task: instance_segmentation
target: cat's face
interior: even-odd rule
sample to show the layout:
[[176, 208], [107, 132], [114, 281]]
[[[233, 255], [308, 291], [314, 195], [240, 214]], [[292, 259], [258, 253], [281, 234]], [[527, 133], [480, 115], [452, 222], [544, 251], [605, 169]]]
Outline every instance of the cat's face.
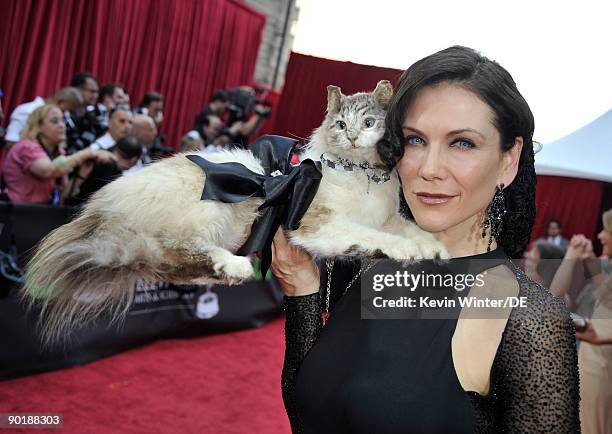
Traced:
[[375, 144], [382, 138], [385, 128], [385, 118], [388, 104], [393, 92], [391, 84], [387, 81], [380, 81], [373, 92], [367, 93], [359, 93], [348, 96], [343, 95], [338, 87], [328, 85], [328, 106], [327, 115], [322, 126], [326, 133], [326, 140], [328, 151], [343, 157], [355, 160], [364, 160], [372, 162], [379, 162]]

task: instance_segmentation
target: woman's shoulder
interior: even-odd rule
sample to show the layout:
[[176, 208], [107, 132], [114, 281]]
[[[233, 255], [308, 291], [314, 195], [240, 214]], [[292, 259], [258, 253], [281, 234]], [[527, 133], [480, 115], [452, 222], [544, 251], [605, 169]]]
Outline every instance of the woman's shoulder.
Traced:
[[534, 316], [536, 319], [550, 316], [555, 317], [569, 318], [569, 312], [564, 299], [551, 293], [551, 292], [527, 276], [524, 271], [512, 262], [510, 266], [519, 284], [519, 296], [521, 299], [523, 308], [518, 308], [514, 314], [526, 317]]
[[5, 166], [9, 166], [15, 165], [20, 166], [47, 155], [39, 144], [29, 139], [22, 139], [12, 145], [8, 151], [4, 164]]
[[13, 156], [26, 155], [30, 155], [30, 154], [35, 156], [40, 155], [47, 155], [41, 145], [36, 142], [29, 139], [22, 139], [12, 145], [7, 156], [12, 154]]
[[559, 341], [573, 341], [575, 330], [565, 301], [531, 279], [515, 264], [511, 262], [510, 267], [516, 277], [519, 287], [518, 298], [518, 305], [512, 309], [504, 334], [504, 346], [508, 348], [508, 343], [512, 347], [509, 351], [514, 351], [521, 347], [528, 351], [534, 348], [547, 348]]
[[37, 149], [41, 147], [38, 143], [30, 139], [28, 139], [24, 138], [15, 143], [11, 146], [11, 150], [15, 150], [31, 148], [37, 148]]

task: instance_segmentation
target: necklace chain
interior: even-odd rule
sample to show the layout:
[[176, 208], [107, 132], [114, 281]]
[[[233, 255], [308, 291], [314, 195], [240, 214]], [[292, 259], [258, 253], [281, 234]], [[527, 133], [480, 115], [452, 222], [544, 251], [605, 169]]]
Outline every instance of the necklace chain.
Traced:
[[[325, 308], [323, 314], [323, 325], [325, 325], [329, 316], [330, 297], [331, 289], [331, 280], [334, 263], [334, 259], [326, 259], [327, 280], [326, 285], [326, 291]], [[365, 267], [362, 263], [358, 272], [353, 276], [351, 280], [342, 293], [340, 297], [342, 297], [355, 282], [363, 273], [367, 271], [375, 265], [376, 261], [369, 261]]]

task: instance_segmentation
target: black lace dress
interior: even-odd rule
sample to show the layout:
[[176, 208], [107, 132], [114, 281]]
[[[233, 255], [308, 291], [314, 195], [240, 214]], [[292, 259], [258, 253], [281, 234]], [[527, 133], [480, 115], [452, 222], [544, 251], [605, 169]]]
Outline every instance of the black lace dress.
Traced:
[[293, 433], [503, 433], [580, 433], [578, 375], [574, 328], [564, 303], [528, 278], [499, 249], [477, 257], [501, 261], [511, 269], [519, 284], [519, 297], [526, 297], [527, 308], [512, 309], [492, 366], [490, 392], [485, 396], [462, 390], [452, 363], [451, 340], [457, 320], [361, 320], [359, 280], [345, 292], [346, 287], [359, 268], [359, 264], [336, 265], [332, 279], [330, 319], [326, 326], [321, 326], [322, 298], [320, 293], [298, 297], [285, 297], [286, 325], [286, 348], [282, 382], [283, 397]]

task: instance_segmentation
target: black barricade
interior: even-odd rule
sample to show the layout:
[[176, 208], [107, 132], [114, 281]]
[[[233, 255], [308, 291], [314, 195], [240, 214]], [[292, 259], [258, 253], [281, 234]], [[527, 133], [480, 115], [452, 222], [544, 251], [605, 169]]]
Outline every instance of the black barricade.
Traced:
[[[4, 379], [82, 364], [138, 346], [159, 338], [184, 337], [193, 337], [260, 326], [277, 317], [281, 311], [282, 293], [274, 279], [264, 280], [254, 279], [240, 286], [204, 285], [179, 286], [166, 283], [139, 282], [136, 286], [134, 303], [125, 320], [120, 324], [110, 325], [108, 318], [101, 317], [95, 324], [74, 332], [65, 346], [45, 351], [40, 348], [39, 338], [36, 333], [37, 310], [33, 310], [27, 314], [17, 298], [19, 285], [3, 278], [0, 283], [0, 379]], [[37, 242], [51, 230], [70, 220], [75, 210], [71, 208], [0, 203], [0, 250], [7, 252], [16, 245], [19, 266], [23, 267]]]

